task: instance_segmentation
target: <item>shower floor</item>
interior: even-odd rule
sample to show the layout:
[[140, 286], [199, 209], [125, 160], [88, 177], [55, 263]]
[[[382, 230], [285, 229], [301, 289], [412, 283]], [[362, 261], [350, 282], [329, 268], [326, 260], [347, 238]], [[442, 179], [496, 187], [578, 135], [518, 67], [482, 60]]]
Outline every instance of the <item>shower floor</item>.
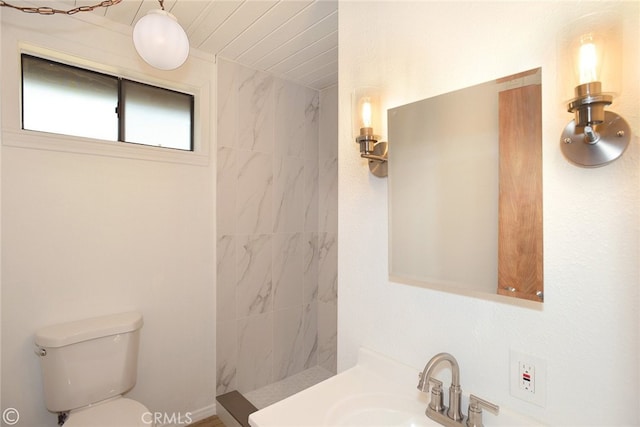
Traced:
[[319, 366], [316, 366], [289, 377], [283, 380], [244, 394], [244, 397], [252, 403], [257, 409], [262, 409], [325, 380], [335, 375], [335, 374]]

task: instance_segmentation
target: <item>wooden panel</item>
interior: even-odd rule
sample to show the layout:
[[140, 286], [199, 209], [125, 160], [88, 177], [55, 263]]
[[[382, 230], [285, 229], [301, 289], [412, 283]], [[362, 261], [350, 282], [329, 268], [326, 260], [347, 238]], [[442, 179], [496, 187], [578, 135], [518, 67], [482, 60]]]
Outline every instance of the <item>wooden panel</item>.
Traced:
[[499, 92], [499, 141], [500, 157], [499, 178], [500, 186], [499, 193], [498, 294], [517, 297], [538, 301], [543, 301], [535, 294], [543, 291], [543, 233], [542, 208], [541, 85], [530, 85]]

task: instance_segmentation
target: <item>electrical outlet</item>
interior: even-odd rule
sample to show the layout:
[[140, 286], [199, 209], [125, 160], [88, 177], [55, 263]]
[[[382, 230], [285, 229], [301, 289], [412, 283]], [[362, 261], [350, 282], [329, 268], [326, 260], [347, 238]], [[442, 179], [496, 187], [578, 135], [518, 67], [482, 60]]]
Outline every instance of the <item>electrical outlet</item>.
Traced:
[[518, 374], [520, 389], [535, 394], [535, 366], [529, 362], [518, 361], [519, 370]]
[[511, 395], [518, 398], [535, 404], [544, 407], [546, 398], [546, 362], [542, 359], [512, 350], [510, 351], [510, 391]]

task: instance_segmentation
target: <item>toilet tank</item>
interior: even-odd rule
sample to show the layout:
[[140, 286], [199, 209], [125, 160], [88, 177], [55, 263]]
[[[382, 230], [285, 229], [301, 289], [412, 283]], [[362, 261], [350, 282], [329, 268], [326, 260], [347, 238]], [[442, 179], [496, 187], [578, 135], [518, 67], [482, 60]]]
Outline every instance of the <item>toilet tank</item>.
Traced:
[[49, 326], [37, 331], [35, 341], [41, 365], [46, 407], [53, 412], [63, 412], [92, 404], [111, 397], [121, 395], [135, 386], [137, 374], [137, 365], [140, 330], [143, 324], [142, 314], [135, 312], [129, 312], [81, 320]]

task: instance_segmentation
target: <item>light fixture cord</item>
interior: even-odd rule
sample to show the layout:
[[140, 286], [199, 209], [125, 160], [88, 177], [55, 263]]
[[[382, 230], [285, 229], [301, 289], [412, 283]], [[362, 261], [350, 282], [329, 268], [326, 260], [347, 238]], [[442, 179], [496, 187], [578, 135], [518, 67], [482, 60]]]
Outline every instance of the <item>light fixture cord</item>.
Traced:
[[165, 11], [163, 10], [165, 10], [164, 5], [164, 0], [158, 0], [161, 8], [161, 10]]
[[100, 7], [107, 7], [115, 5], [121, 2], [123, 0], [105, 0], [97, 4], [89, 6], [81, 6], [66, 10], [57, 9], [49, 7], [21, 7], [13, 5], [2, 0], [0, 0], [0, 7], [9, 7], [27, 13], [31, 13], [43, 15], [48, 15], [61, 14], [72, 15], [81, 12], [89, 12]]

